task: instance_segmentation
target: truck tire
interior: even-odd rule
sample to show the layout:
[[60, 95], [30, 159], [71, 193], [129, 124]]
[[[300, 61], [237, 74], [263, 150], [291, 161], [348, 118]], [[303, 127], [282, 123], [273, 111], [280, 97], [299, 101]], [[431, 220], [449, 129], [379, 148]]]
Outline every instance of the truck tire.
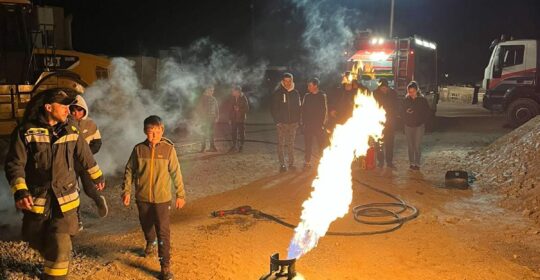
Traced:
[[514, 127], [518, 127], [525, 123], [536, 116], [540, 113], [540, 108], [539, 104], [535, 101], [531, 99], [527, 98], [519, 98], [511, 102], [507, 109], [507, 119], [510, 125]]

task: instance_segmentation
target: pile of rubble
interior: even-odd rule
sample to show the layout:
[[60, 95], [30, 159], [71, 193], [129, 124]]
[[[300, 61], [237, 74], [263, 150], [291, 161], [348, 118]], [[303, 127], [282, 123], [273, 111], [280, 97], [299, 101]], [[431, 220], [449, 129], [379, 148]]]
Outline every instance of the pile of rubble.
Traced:
[[[39, 279], [39, 275], [43, 269], [43, 260], [38, 252], [28, 247], [28, 244], [20, 241], [16, 242], [12, 242], [0, 241], [0, 279], [17, 280]], [[72, 259], [70, 266], [71, 273], [74, 278], [79, 279], [85, 278], [103, 267], [97, 260], [75, 250]]]
[[510, 133], [502, 137], [484, 149], [470, 155], [469, 160], [470, 164], [469, 169], [473, 171], [477, 178], [480, 189], [484, 191], [500, 193], [503, 197], [502, 206], [519, 211], [525, 216], [530, 217], [540, 224], [540, 116], [538, 116], [522, 126]]

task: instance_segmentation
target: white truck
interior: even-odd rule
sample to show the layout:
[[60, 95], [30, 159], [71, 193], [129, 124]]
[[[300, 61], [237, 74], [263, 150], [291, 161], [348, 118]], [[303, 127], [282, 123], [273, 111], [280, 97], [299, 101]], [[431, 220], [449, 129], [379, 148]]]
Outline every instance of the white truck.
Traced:
[[489, 63], [485, 69], [483, 85], [486, 91], [483, 101], [484, 108], [493, 111], [506, 112], [508, 123], [515, 127], [519, 126], [534, 117], [540, 113], [540, 76], [537, 70], [540, 65], [540, 57], [539, 40], [511, 40], [497, 43], [494, 47]]

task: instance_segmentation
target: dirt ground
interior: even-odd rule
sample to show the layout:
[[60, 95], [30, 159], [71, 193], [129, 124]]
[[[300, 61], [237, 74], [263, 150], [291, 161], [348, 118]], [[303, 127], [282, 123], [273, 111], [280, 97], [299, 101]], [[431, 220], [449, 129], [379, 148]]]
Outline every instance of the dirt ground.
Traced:
[[[408, 170], [405, 139], [401, 133], [397, 135], [395, 161], [397, 169], [354, 170], [354, 176], [364, 182], [397, 195], [420, 210], [420, 216], [393, 233], [358, 237], [323, 236], [316, 248], [297, 261], [297, 270], [308, 279], [540, 279], [540, 228], [526, 217], [498, 206], [499, 197], [473, 187], [470, 191], [444, 189], [444, 174], [448, 170], [465, 166], [468, 153], [485, 146], [510, 130], [502, 128], [503, 120], [496, 116], [455, 113], [452, 108], [445, 113], [443, 104], [438, 130], [424, 137], [424, 164], [420, 172]], [[296, 224], [299, 220], [302, 202], [309, 197], [315, 172], [292, 171], [279, 175], [274, 146], [248, 142], [242, 154], [226, 154], [226, 142], [219, 145], [220, 153], [195, 154], [196, 146], [182, 146], [187, 142], [177, 139], [188, 198], [188, 203], [184, 209], [172, 212], [171, 236], [172, 240], [172, 269], [177, 279], [199, 280], [214, 279], [257, 279], [268, 271], [270, 255], [277, 252], [284, 255], [294, 231], [276, 223], [247, 216], [210, 217], [211, 211], [248, 205]], [[78, 265], [93, 266], [82, 271], [74, 270], [70, 279], [154, 279], [158, 276], [159, 266], [157, 259], [142, 258], [144, 240], [138, 225], [136, 207], [126, 208], [120, 205], [119, 178], [110, 178], [105, 193], [111, 205], [111, 215], [104, 219], [97, 219], [94, 208], [83, 200], [84, 231], [73, 239], [77, 253], [89, 260]], [[360, 185], [355, 185], [352, 206], [372, 202], [383, 202], [389, 200]], [[332, 224], [330, 231], [361, 231], [373, 229], [356, 223], [350, 214]], [[248, 138], [273, 141], [276, 136], [269, 125], [248, 126]], [[302, 163], [302, 155], [299, 151], [296, 162]], [[298, 136], [297, 145], [301, 147], [302, 137]]]

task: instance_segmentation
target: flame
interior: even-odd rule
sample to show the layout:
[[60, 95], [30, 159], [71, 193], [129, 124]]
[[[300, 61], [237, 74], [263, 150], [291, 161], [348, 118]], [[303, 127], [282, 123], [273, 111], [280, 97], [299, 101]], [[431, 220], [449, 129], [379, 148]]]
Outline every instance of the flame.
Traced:
[[349, 208], [352, 201], [352, 186], [351, 165], [355, 157], [365, 155], [369, 147], [369, 137], [380, 138], [385, 120], [385, 111], [380, 107], [371, 94], [366, 94], [359, 91], [355, 98], [355, 106], [352, 117], [342, 125], [337, 125], [330, 140], [330, 144], [324, 151], [319, 163], [317, 176], [312, 183], [313, 190], [309, 199], [304, 202], [300, 224], [296, 227], [294, 236], [289, 246], [288, 259], [298, 258], [307, 253], [317, 245], [319, 239], [325, 235], [333, 221], [344, 216], [349, 212]]

